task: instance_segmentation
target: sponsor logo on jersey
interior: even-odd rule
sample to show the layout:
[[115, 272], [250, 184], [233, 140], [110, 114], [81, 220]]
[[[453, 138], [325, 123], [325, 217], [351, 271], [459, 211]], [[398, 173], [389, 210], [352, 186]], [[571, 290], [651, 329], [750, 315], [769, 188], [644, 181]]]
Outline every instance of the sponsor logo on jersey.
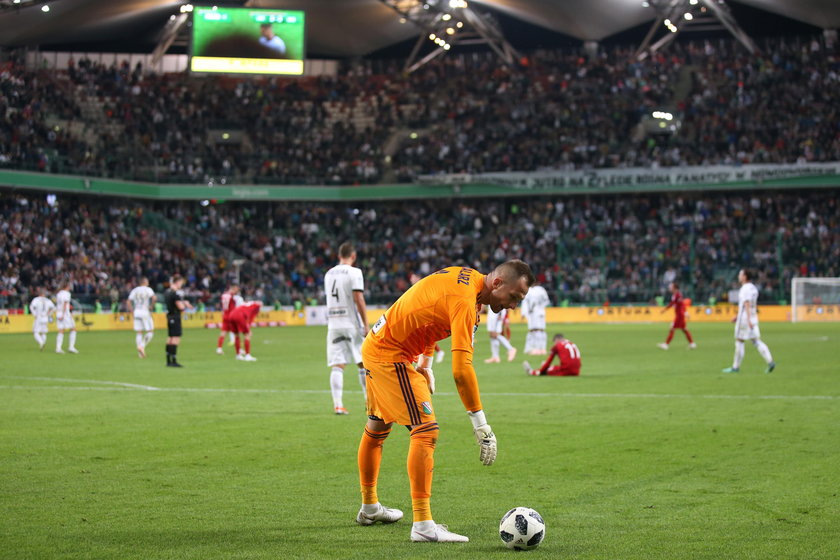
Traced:
[[426, 401], [425, 401], [421, 403], [422, 411], [423, 409], [424, 414], [429, 415], [433, 414], [432, 413], [432, 407], [430, 402]]

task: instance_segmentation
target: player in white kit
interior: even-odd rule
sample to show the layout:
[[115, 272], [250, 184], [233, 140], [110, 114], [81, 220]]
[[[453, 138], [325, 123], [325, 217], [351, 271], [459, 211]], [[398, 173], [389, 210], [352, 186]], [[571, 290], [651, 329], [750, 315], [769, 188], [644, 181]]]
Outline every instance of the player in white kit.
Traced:
[[37, 289], [37, 295], [32, 301], [29, 306], [30, 313], [32, 314], [34, 319], [33, 326], [33, 334], [35, 339], [39, 345], [41, 351], [45, 346], [47, 339], [49, 320], [50, 315], [54, 313], [56, 308], [55, 304], [45, 296], [46, 291], [42, 286]]
[[547, 351], [546, 322], [546, 309], [550, 304], [549, 297], [545, 289], [540, 285], [534, 285], [529, 290], [521, 305], [522, 315], [527, 319], [528, 327], [528, 334], [526, 335], [525, 350], [525, 354], [536, 355], [545, 355]]
[[758, 288], [751, 282], [753, 278], [751, 271], [742, 268], [737, 276], [741, 286], [738, 297], [738, 313], [735, 319], [735, 352], [732, 367], [723, 369], [723, 373], [738, 373], [744, 354], [744, 343], [748, 338], [756, 348], [767, 364], [765, 373], [771, 373], [776, 366], [768, 346], [760, 339], [759, 322], [757, 311]]
[[499, 348], [500, 344], [506, 348], [507, 352], [507, 361], [514, 361], [517, 351], [502, 333], [504, 329], [504, 321], [507, 314], [507, 309], [502, 309], [499, 313], [494, 313], [488, 306], [487, 311], [487, 329], [490, 337], [491, 357], [483, 361], [486, 363], [500, 363], [499, 352]]
[[366, 392], [365, 371], [362, 361], [361, 346], [368, 329], [366, 307], [364, 296], [364, 281], [362, 271], [354, 265], [357, 255], [352, 243], [346, 242], [339, 247], [339, 264], [326, 272], [324, 280], [324, 287], [326, 294], [328, 322], [327, 345], [327, 365], [331, 368], [330, 382], [335, 414], [349, 414], [343, 403], [343, 372], [346, 364], [353, 363], [358, 366], [359, 380], [366, 401]]
[[133, 313], [136, 348], [140, 358], [146, 358], [145, 348], [152, 339], [154, 332], [154, 324], [150, 309], [154, 304], [156, 300], [156, 295], [153, 290], [149, 287], [149, 280], [144, 277], [140, 279], [139, 285], [130, 292], [127, 301], [129, 311]]
[[72, 314], [71, 305], [71, 296], [72, 282], [68, 280], [59, 287], [63, 288], [56, 294], [56, 317], [58, 332], [56, 344], [56, 353], [63, 354], [64, 352], [62, 349], [65, 331], [69, 331], [69, 339], [68, 352], [76, 354], [78, 351], [75, 346], [76, 337], [77, 335], [74, 318]]

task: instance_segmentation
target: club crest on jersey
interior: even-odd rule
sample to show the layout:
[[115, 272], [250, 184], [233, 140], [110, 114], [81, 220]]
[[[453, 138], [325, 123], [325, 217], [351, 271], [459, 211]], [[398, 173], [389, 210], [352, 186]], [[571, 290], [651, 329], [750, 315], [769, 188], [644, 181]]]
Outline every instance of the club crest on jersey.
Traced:
[[430, 402], [426, 401], [425, 401], [421, 403], [422, 411], [423, 409], [424, 414], [428, 415], [432, 414], [432, 407]]

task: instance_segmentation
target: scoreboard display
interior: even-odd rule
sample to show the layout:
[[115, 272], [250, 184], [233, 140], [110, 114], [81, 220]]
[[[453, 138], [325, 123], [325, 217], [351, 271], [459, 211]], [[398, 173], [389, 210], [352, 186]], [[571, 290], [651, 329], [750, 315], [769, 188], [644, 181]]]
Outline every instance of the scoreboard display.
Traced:
[[194, 72], [211, 73], [302, 75], [304, 71], [305, 47], [305, 13], [300, 11], [227, 7], [197, 7], [193, 12], [190, 70]]

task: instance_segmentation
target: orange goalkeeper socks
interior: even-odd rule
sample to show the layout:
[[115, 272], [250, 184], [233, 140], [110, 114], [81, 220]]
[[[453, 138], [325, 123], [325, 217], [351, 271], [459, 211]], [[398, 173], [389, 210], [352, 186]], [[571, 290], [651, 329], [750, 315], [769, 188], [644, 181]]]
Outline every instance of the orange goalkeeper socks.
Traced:
[[411, 432], [407, 462], [407, 466], [410, 482], [414, 522], [432, 520], [430, 504], [434, 462], [434, 452], [439, 430], [438, 423], [427, 423], [417, 427]]
[[380, 432], [371, 430], [365, 427], [358, 451], [358, 461], [362, 499], [363, 504], [374, 504], [378, 503], [377, 489], [377, 481], [382, 455], [382, 448], [384, 441], [390, 433], [390, 429]]

